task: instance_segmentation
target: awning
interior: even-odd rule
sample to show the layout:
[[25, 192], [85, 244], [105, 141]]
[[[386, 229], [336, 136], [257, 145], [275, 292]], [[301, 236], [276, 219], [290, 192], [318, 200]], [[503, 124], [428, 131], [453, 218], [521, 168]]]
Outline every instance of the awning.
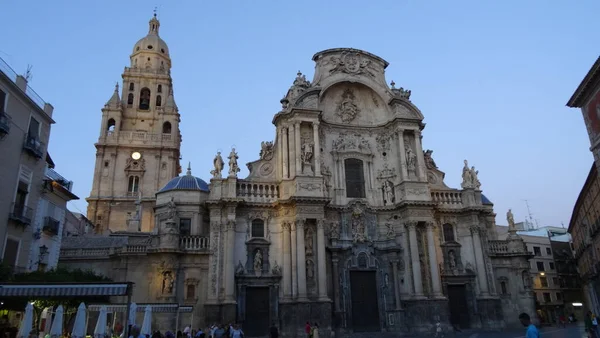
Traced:
[[[138, 303], [137, 306], [137, 312], [144, 312], [147, 306], [151, 307], [153, 313], [191, 313], [193, 310], [193, 306], [180, 306], [175, 303]], [[94, 311], [99, 312], [102, 306], [106, 306], [108, 312], [125, 312], [127, 308], [128, 308], [126, 304], [91, 304], [87, 306], [87, 311]]]
[[124, 296], [128, 294], [128, 289], [133, 283], [56, 283], [34, 284], [20, 284], [16, 283], [12, 284], [9, 283], [5, 284], [0, 284], [0, 297], [70, 297], [93, 296]]

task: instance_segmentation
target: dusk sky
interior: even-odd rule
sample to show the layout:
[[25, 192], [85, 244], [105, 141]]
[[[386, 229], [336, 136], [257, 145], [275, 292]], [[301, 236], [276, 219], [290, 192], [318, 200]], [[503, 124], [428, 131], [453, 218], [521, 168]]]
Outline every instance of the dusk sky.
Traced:
[[412, 91], [411, 101], [424, 113], [426, 126], [423, 132], [423, 149], [432, 149], [437, 166], [446, 173], [446, 184], [459, 189], [464, 158], [478, 169], [483, 192], [495, 205], [498, 224], [505, 224], [506, 209], [512, 208], [517, 222], [527, 218], [526, 199], [539, 225], [568, 226], [575, 202], [593, 162], [581, 111], [564, 106], [599, 54], [598, 29], [599, 0], [562, 1], [544, 0], [474, 1], [248, 1], [13, 1], [2, 1], [0, 13], [0, 56], [21, 75], [32, 64], [32, 88], [55, 107], [49, 150], [58, 172], [75, 183], [74, 191], [81, 199], [68, 205], [72, 211], [86, 213], [85, 197], [90, 194], [95, 160], [95, 147], [100, 131], [101, 109], [110, 97], [136, 42], [145, 35], [155, 5], [161, 22], [160, 35], [170, 47], [175, 99], [181, 114], [183, 168], [191, 161], [193, 174], [209, 181], [214, 154], [220, 149], [227, 155], [234, 144], [239, 153], [243, 178], [247, 175], [246, 163], [258, 159], [261, 142], [275, 139], [272, 117], [281, 109], [280, 102], [300, 69], [311, 80], [314, 72], [313, 53], [329, 48], [352, 47], [370, 52], [390, 62], [385, 79]]

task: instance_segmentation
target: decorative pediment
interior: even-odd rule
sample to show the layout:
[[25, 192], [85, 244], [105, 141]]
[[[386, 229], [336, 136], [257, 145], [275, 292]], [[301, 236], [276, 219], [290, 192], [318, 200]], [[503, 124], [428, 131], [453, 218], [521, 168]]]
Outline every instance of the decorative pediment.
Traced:
[[145, 159], [143, 158], [136, 160], [133, 159], [128, 157], [125, 168], [125, 172], [128, 174], [132, 174], [136, 173], [142, 175], [146, 171], [145, 166]]

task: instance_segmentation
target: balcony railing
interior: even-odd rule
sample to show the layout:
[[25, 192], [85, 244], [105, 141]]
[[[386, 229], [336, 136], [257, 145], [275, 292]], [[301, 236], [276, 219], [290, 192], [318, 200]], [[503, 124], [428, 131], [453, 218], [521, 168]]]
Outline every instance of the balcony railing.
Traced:
[[209, 238], [201, 236], [182, 236], [180, 239], [180, 246], [181, 250], [186, 251], [200, 251], [205, 250], [209, 248]]
[[131, 144], [137, 144], [141, 145], [151, 143], [160, 143], [164, 145], [170, 146], [174, 146], [178, 144], [179, 139], [177, 135], [158, 133], [152, 133], [133, 131], [121, 131], [117, 132], [111, 131], [105, 134], [101, 137], [100, 141], [109, 144], [115, 144], [119, 142], [127, 142]]
[[[0, 112], [0, 136], [2, 136], [8, 134], [10, 130], [11, 122], [11, 117], [7, 114], [1, 111]], [[3, 108], [1, 107], [0, 107], [1, 110]]]
[[432, 191], [431, 196], [432, 200], [437, 203], [440, 207], [449, 208], [462, 208], [462, 196], [460, 191], [454, 190], [442, 190], [440, 191]]
[[44, 145], [39, 139], [39, 138], [31, 136], [27, 134], [24, 141], [23, 148], [26, 151], [31, 155], [39, 159], [43, 157]]
[[44, 220], [44, 225], [42, 229], [42, 231], [52, 236], [56, 236], [59, 232], [60, 222], [57, 220], [51, 217], [46, 217]]
[[32, 209], [26, 206], [17, 203], [13, 203], [11, 209], [9, 216], [10, 219], [22, 225], [26, 226], [31, 224], [33, 211]]
[[46, 168], [45, 176], [61, 185], [66, 189], [70, 191], [71, 191], [73, 184], [73, 182], [68, 180], [54, 170], [50, 168]]
[[240, 197], [249, 202], [259, 202], [268, 203], [276, 201], [279, 197], [279, 187], [275, 184], [270, 183], [250, 182], [252, 181], [237, 180], [237, 186], [236, 193], [238, 197]]

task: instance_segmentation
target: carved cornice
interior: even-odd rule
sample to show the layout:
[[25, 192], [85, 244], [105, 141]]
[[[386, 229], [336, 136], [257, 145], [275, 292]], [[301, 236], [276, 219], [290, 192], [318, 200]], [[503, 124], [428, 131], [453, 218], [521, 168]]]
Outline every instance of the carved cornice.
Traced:
[[304, 229], [306, 221], [306, 219], [305, 219], [300, 218], [296, 220], [295, 223], [297, 229]]

